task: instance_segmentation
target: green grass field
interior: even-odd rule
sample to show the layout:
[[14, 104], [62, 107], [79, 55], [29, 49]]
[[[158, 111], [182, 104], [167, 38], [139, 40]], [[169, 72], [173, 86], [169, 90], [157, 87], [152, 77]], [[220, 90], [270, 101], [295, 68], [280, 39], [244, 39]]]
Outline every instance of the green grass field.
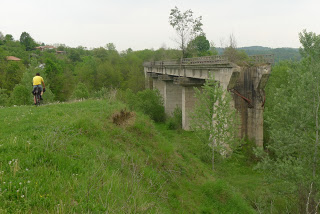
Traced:
[[244, 164], [235, 158], [231, 161], [218, 160], [217, 169], [214, 173], [211, 168], [208, 148], [200, 143], [193, 132], [167, 130], [164, 124], [155, 124], [145, 115], [138, 113], [133, 113], [117, 125], [113, 123], [113, 116], [127, 107], [123, 104], [118, 102], [108, 102], [104, 100], [88, 100], [81, 102], [54, 104], [37, 107], [27, 106], [4, 108], [0, 110], [0, 213], [246, 213], [256, 213], [255, 198], [258, 194], [265, 192], [263, 175], [252, 170], [252, 166]]

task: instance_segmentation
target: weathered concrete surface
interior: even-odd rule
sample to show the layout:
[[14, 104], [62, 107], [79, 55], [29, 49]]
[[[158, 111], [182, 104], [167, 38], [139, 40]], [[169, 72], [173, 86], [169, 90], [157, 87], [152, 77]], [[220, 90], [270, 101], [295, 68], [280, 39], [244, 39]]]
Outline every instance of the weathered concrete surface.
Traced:
[[175, 109], [175, 108], [179, 107], [178, 108], [182, 109], [182, 86], [173, 83], [173, 80], [169, 81], [165, 81], [164, 94], [163, 98], [164, 98], [165, 113], [168, 115], [172, 116], [173, 113]]
[[196, 86], [192, 87], [188, 86], [190, 87], [182, 87], [182, 128], [185, 130], [190, 130], [190, 121], [191, 119], [189, 113], [193, 110], [194, 106], [197, 101], [196, 97], [194, 96], [195, 92], [194, 87], [197, 87], [200, 91], [201, 89], [201, 87], [200, 86]]
[[239, 114], [241, 121], [241, 128], [239, 128], [239, 136], [250, 139], [255, 141], [258, 146], [263, 146], [263, 113], [265, 97], [264, 88], [268, 79], [271, 69], [271, 56], [252, 56], [253, 62], [250, 66], [239, 66], [229, 62], [227, 59], [221, 56], [186, 59], [182, 61], [172, 61], [150, 62], [144, 63], [144, 70], [146, 77], [146, 88], [158, 89], [163, 97], [166, 111], [167, 114], [171, 114], [176, 106], [181, 107], [182, 111], [182, 119], [183, 129], [188, 130], [190, 127], [190, 121], [189, 112], [193, 110], [194, 105], [197, 101], [194, 95], [194, 87], [201, 88], [205, 81], [207, 79], [214, 75], [216, 81], [219, 81], [220, 86], [231, 93], [234, 101], [232, 104]]
[[246, 137], [255, 141], [258, 146], [263, 146], [263, 114], [265, 98], [264, 89], [268, 78], [271, 71], [271, 65], [258, 65], [260, 66], [241, 67], [240, 75], [235, 86], [231, 91], [234, 93], [233, 98], [235, 102], [235, 107], [239, 113], [241, 120], [241, 137]]

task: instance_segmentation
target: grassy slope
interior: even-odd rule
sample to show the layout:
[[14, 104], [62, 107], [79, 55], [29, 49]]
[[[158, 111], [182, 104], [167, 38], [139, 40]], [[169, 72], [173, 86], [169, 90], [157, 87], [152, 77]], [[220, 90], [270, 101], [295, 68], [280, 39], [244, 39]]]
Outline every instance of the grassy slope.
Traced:
[[[0, 182], [0, 213], [12, 213], [23, 212], [42, 213], [46, 211], [50, 213], [98, 213], [102, 212], [117, 213], [255, 213], [249, 205], [251, 199], [247, 197], [255, 190], [240, 189], [246, 182], [246, 174], [257, 176], [254, 183], [248, 188], [255, 188], [260, 185], [261, 176], [247, 168], [238, 175], [225, 173], [225, 169], [233, 170], [235, 166], [225, 165], [218, 165], [218, 172], [212, 173], [210, 166], [206, 161], [207, 147], [201, 147], [192, 133], [169, 131], [162, 125], [156, 125], [144, 115], [137, 114], [134, 122], [124, 127], [114, 125], [111, 121], [112, 114], [126, 107], [120, 103], [108, 103], [102, 100], [98, 101], [91, 100], [83, 102], [62, 104], [54, 104], [40, 107], [26, 106], [0, 109]], [[233, 182], [232, 176], [236, 176], [242, 183]]]

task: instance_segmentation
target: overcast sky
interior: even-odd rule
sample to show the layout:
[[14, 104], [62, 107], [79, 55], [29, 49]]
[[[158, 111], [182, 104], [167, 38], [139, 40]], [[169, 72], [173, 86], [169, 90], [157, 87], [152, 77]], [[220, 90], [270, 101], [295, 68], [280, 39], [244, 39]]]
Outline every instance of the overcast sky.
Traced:
[[164, 46], [170, 48], [176, 48], [177, 44], [173, 41], [176, 37], [175, 30], [168, 24], [170, 10], [176, 6], [182, 11], [189, 9], [193, 11], [195, 17], [202, 16], [203, 28], [208, 40], [214, 42], [217, 47], [223, 43], [227, 43], [230, 33], [235, 36], [238, 47], [248, 46], [285, 47], [300, 47], [298, 33], [304, 29], [320, 34], [320, 0], [314, 0], [191, 0], [164, 0], [160, 1], [144, 0], [113, 0], [17, 0], [13, 1], [7, 0], [0, 0], [1, 9], [0, 16], [0, 31], [4, 34], [12, 34], [14, 39], [18, 40], [22, 32], [27, 31], [36, 41], [48, 44], [64, 44], [71, 47], [83, 46], [88, 48], [103, 47], [108, 43], [115, 43], [117, 50], [124, 50], [130, 48], [134, 50], [157, 48]]

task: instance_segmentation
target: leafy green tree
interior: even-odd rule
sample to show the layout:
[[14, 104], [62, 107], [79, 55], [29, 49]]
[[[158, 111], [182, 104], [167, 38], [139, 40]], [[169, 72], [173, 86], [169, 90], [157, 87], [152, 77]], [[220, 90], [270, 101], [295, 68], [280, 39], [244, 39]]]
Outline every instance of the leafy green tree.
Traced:
[[233, 148], [236, 141], [235, 137], [237, 129], [237, 123], [235, 111], [231, 107], [231, 95], [220, 87], [218, 82], [213, 79], [215, 78], [209, 78], [205, 83], [200, 90], [197, 88], [195, 88], [195, 96], [198, 100], [194, 108], [193, 112], [190, 113], [192, 119], [191, 122], [191, 127], [199, 137], [203, 143], [208, 145], [211, 149], [212, 153], [212, 168], [214, 171], [215, 152], [217, 152], [224, 156], [231, 152]]
[[27, 32], [23, 32], [20, 37], [20, 43], [25, 46], [27, 52], [28, 51], [33, 50], [36, 46], [37, 45], [34, 40]]
[[182, 12], [176, 7], [173, 9], [171, 9], [169, 20], [170, 25], [174, 28], [178, 36], [177, 44], [178, 43], [182, 52], [182, 57], [186, 57], [186, 51], [188, 43], [192, 40], [197, 36], [203, 34], [202, 23], [202, 17], [195, 18], [193, 17], [193, 13], [190, 9], [184, 12]]
[[15, 85], [20, 83], [22, 76], [25, 70], [25, 69], [24, 65], [20, 62], [10, 62], [10, 61], [6, 64], [2, 86], [3, 88], [8, 90], [8, 92], [11, 92], [15, 86]]
[[3, 45], [4, 43], [5, 38], [2, 32], [0, 32], [0, 45]]
[[300, 208], [299, 213], [316, 213], [319, 211], [320, 197], [319, 191], [320, 183], [320, 172], [319, 161], [320, 157], [319, 150], [320, 144], [319, 140], [320, 92], [320, 88], [319, 84], [320, 80], [320, 60], [319, 56], [320, 52], [320, 35], [303, 31], [300, 35], [300, 41], [302, 45], [301, 53], [304, 57], [300, 63], [292, 64], [287, 71], [279, 77], [285, 79], [283, 84], [278, 84], [278, 88], [273, 90], [273, 96], [270, 101], [273, 108], [266, 108], [266, 124], [268, 124], [269, 132], [268, 153], [264, 155], [264, 161], [258, 166], [270, 170], [274, 176], [282, 178], [287, 184], [284, 194], [294, 194]]
[[74, 69], [74, 74], [76, 75], [75, 80], [76, 78], [76, 82], [81, 82], [85, 84], [88, 88], [90, 91], [95, 89], [99, 89], [98, 87], [96, 88], [97, 74], [97, 67], [100, 61], [92, 57], [85, 57], [81, 63], [77, 63], [77, 64]]
[[106, 61], [98, 65], [97, 69], [96, 84], [96, 88], [94, 89], [99, 89], [103, 87], [112, 88], [120, 88], [123, 78], [121, 74], [122, 73], [117, 70], [117, 67], [113, 66], [109, 61]]
[[12, 41], [14, 41], [14, 39], [12, 35], [10, 34], [6, 34], [5, 37], [5, 42]]
[[71, 48], [68, 52], [68, 56], [70, 60], [74, 62], [81, 61], [81, 57], [80, 53], [76, 50], [72, 48], [72, 50]]
[[66, 96], [63, 93], [63, 87], [64, 81], [61, 67], [52, 60], [51, 59], [47, 59], [45, 63], [45, 69], [44, 69], [46, 76], [49, 79], [46, 81], [50, 86], [51, 90], [55, 96], [56, 99], [61, 101], [66, 100]]
[[209, 56], [214, 54], [210, 51], [210, 42], [207, 40], [205, 35], [202, 35], [198, 36], [193, 40], [188, 43], [187, 50], [187, 57], [194, 57]]
[[108, 53], [106, 49], [102, 47], [98, 47], [100, 48], [96, 48], [92, 50], [93, 56], [94, 56], [102, 60], [106, 60], [108, 56]]

